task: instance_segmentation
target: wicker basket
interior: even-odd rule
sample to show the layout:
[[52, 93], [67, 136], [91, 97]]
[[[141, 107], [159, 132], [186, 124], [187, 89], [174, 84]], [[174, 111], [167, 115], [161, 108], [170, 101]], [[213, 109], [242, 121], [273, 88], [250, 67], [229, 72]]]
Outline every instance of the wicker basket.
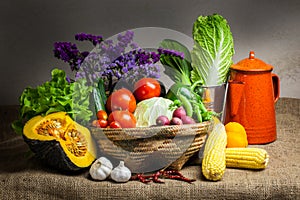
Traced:
[[108, 128], [104, 129], [98, 128], [91, 128], [92, 135], [97, 145], [98, 149], [97, 157], [104, 156], [108, 157], [113, 162], [118, 162], [123, 159], [127, 167], [134, 173], [142, 173], [156, 171], [165, 168], [180, 170], [189, 159], [191, 157], [200, 150], [206, 138], [210, 123], [211, 122], [206, 122], [188, 125], [179, 125], [141, 128], [132, 128], [116, 129]]

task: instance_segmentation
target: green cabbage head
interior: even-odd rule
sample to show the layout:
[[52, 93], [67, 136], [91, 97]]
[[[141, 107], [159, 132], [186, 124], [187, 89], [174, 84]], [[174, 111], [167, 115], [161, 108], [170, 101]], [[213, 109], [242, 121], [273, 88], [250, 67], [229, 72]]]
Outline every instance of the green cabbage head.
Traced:
[[156, 124], [156, 120], [159, 116], [164, 115], [168, 117], [170, 120], [172, 117], [173, 111], [169, 109], [171, 104], [173, 104], [173, 101], [162, 97], [152, 97], [154, 98], [147, 99], [142, 101], [138, 103], [136, 109], [134, 113], [135, 119], [136, 117], [137, 122], [136, 126], [139, 127], [148, 127]]

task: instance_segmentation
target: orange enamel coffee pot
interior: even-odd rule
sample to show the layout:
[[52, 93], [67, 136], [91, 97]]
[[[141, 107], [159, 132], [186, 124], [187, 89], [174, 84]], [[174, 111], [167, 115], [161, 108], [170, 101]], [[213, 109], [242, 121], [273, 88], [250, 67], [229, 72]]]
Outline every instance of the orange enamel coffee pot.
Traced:
[[230, 67], [230, 76], [227, 99], [226, 114], [226, 118], [225, 123], [232, 122], [237, 122], [243, 125], [246, 131], [249, 144], [264, 144], [272, 142], [276, 140], [276, 127], [275, 104], [279, 97], [280, 87], [279, 78], [276, 74], [272, 73], [273, 67], [267, 64], [261, 60], [256, 58], [254, 52], [250, 51], [249, 58], [244, 59]]

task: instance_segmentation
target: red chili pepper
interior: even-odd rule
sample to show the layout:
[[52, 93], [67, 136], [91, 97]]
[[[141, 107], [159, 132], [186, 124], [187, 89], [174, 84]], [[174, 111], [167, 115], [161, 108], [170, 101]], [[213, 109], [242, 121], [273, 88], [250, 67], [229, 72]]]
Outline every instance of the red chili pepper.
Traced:
[[158, 183], [165, 183], [163, 181], [159, 180], [160, 175], [161, 177], [162, 172], [161, 171], [157, 171], [154, 175], [153, 173], [153, 182]]
[[183, 176], [179, 171], [175, 170], [161, 170], [151, 175], [138, 174], [134, 176], [131, 177], [131, 180], [138, 180], [143, 183], [148, 183], [152, 181], [155, 183], [165, 183], [162, 181], [158, 179], [161, 178], [165, 178], [179, 180], [190, 183], [191, 183], [196, 180], [194, 179], [190, 179]]
[[165, 171], [164, 176], [165, 176], [170, 179], [174, 179], [184, 181], [190, 183], [195, 181], [195, 179], [189, 179], [183, 176], [179, 171], [173, 170], [168, 170], [170, 171]]

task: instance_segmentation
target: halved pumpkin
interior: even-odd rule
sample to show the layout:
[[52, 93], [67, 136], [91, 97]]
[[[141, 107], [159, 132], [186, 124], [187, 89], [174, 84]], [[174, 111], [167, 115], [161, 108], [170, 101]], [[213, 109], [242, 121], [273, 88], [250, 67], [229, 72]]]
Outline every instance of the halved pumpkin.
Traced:
[[75, 171], [84, 168], [89, 167], [96, 158], [96, 148], [89, 130], [85, 127], [72, 120], [70, 116], [65, 112], [57, 112], [44, 116], [37, 116], [29, 120], [25, 125], [23, 131], [23, 136], [24, 140], [28, 145], [31, 150], [35, 153], [37, 157], [41, 159], [51, 166], [58, 169], [68, 171]]

